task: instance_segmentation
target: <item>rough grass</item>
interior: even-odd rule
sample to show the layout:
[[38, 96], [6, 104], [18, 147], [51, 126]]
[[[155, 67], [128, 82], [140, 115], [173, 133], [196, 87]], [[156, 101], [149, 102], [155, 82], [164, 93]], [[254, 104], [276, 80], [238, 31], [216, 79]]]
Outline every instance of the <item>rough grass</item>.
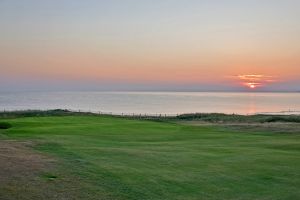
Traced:
[[[68, 200], [68, 194], [76, 189], [78, 195], [71, 199], [154, 199], [171, 200], [182, 199], [189, 200], [204, 199], [300, 199], [300, 134], [278, 134], [266, 130], [262, 131], [232, 130], [217, 126], [195, 126], [164, 122], [157, 122], [145, 120], [127, 119], [108, 116], [65, 116], [61, 115], [49, 117], [22, 117], [4, 120], [12, 125], [11, 129], [1, 130], [0, 134], [10, 139], [33, 141], [37, 144], [34, 149], [58, 159], [55, 172], [44, 172], [35, 178], [45, 180], [44, 184], [58, 185], [58, 193]], [[45, 187], [41, 187], [37, 198], [23, 191], [23, 197], [29, 196], [33, 199], [42, 199]], [[0, 189], [0, 198], [2, 193], [7, 192]], [[18, 191], [12, 187], [10, 192]], [[69, 182], [64, 180], [73, 180]]]
[[44, 111], [36, 110], [14, 111], [10, 112], [0, 112], [0, 118], [4, 119], [5, 118], [31, 117], [38, 117], [61, 116], [113, 116], [118, 118], [131, 119], [137, 119], [157, 121], [199, 121], [215, 123], [260, 123], [279, 122], [283, 122], [300, 123], [300, 115], [261, 115], [263, 114], [255, 115], [240, 115], [234, 114], [212, 113], [198, 113], [184, 114], [176, 116], [167, 116], [163, 115], [159, 116], [151, 116], [137, 115], [131, 116], [100, 114], [85, 112], [75, 112], [67, 110], [55, 109], [57, 110], [48, 110]]
[[192, 120], [217, 123], [259, 123], [278, 122], [287, 122], [300, 123], [300, 116], [298, 115], [239, 115], [233, 114], [231, 115], [219, 113], [213, 113], [207, 114], [201, 113], [198, 113], [194, 114], [185, 114], [177, 116], [176, 119], [181, 120], [188, 120], [188, 121]]
[[10, 118], [27, 117], [37, 117], [56, 116], [68, 116], [73, 115], [71, 116], [80, 115], [94, 115], [91, 113], [87, 113], [73, 112], [66, 110], [58, 109], [54, 109], [56, 110], [48, 110], [44, 111], [40, 110], [33, 110], [15, 111], [5, 111], [7, 112], [1, 111], [0, 114], [0, 118]]

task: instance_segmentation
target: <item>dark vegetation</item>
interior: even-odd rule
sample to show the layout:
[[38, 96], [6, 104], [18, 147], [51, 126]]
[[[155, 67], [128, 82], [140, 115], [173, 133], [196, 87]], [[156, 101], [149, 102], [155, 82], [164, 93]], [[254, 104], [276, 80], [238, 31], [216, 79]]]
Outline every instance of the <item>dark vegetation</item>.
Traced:
[[48, 110], [44, 111], [40, 110], [33, 110], [15, 111], [4, 111], [0, 112], [0, 118], [11, 118], [30, 117], [39, 117], [56, 116], [65, 116], [84, 115], [88, 115], [86, 114], [94, 115], [91, 113], [73, 112], [72, 112], [68, 110], [58, 109], [54, 109], [56, 110]]
[[10, 124], [6, 122], [0, 122], [0, 129], [6, 129], [11, 128], [11, 124]]
[[176, 119], [185, 120], [194, 120], [208, 122], [217, 123], [221, 122], [228, 123], [259, 123], [278, 122], [289, 122], [300, 123], [300, 115], [238, 115], [234, 114], [230, 115], [218, 113], [205, 114], [201, 113], [197, 113], [195, 114], [185, 114], [177, 116]]

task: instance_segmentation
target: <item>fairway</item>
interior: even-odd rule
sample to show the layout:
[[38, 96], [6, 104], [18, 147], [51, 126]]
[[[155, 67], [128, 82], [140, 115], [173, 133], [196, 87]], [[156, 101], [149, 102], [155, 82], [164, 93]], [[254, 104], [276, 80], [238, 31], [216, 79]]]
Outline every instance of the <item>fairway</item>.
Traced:
[[7, 177], [6, 185], [0, 185], [0, 198], [9, 199], [104, 199], [170, 200], [181, 199], [187, 200], [205, 199], [287, 199], [300, 199], [300, 130], [296, 133], [283, 133], [263, 131], [232, 130], [221, 126], [208, 125], [196, 126], [171, 122], [159, 122], [143, 120], [119, 118], [110, 116], [55, 116], [53, 117], [26, 117], [11, 119], [0, 119], [0, 122], [7, 122], [12, 126], [7, 129], [0, 129], [0, 141], [6, 141], [19, 143], [24, 142], [31, 152], [46, 157], [44, 167], [34, 172], [29, 183], [20, 178], [18, 182], [14, 182], [13, 178]]

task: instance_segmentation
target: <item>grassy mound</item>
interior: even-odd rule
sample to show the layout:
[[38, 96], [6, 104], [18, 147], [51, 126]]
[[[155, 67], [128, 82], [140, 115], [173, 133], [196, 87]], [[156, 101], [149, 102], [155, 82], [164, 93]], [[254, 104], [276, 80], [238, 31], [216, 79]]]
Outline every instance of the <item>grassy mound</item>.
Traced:
[[176, 116], [167, 116], [163, 115], [159, 116], [152, 116], [136, 115], [132, 116], [126, 115], [101, 114], [97, 113], [85, 112], [76, 112], [67, 110], [59, 109], [55, 109], [53, 110], [45, 110], [47, 111], [39, 110], [12, 111], [10, 112], [0, 112], [0, 119], [7, 119], [27, 117], [40, 117], [63, 116], [112, 116], [120, 118], [135, 119], [139, 119], [155, 121], [176, 121], [180, 120], [187, 121], [199, 121], [215, 123], [258, 123], [281, 122], [296, 123], [300, 123], [300, 115], [266, 115], [262, 114], [256, 115], [240, 115], [234, 114], [212, 113], [196, 113], [184, 114]]
[[300, 115], [239, 115], [233, 114], [231, 115], [219, 113], [208, 113], [210, 114], [202, 113], [196, 113], [194, 114], [185, 114], [177, 116], [176, 119], [181, 120], [194, 120], [215, 123], [213, 122], [236, 123], [259, 123], [278, 122], [283, 122], [300, 123]]

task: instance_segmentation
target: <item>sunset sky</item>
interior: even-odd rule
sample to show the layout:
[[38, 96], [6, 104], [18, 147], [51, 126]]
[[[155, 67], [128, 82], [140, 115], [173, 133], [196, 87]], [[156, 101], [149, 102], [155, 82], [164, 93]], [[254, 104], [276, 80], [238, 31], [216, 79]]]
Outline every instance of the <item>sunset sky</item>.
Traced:
[[0, 0], [0, 89], [53, 89], [120, 90], [162, 90], [207, 91], [211, 90], [238, 91], [242, 90], [300, 91], [300, 0], [167, 0], [25, 0]]

